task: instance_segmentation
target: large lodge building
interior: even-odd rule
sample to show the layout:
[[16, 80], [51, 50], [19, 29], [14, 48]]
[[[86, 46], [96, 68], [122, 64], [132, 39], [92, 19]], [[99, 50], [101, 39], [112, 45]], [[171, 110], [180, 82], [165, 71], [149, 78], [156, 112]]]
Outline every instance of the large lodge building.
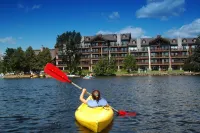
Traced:
[[[87, 69], [91, 71], [93, 70], [95, 64], [103, 57], [114, 57], [117, 62], [118, 70], [122, 69], [124, 59], [127, 54], [131, 54], [135, 57], [139, 69], [148, 70], [182, 70], [183, 65], [185, 59], [192, 54], [197, 45], [195, 43], [197, 38], [175, 38], [171, 39], [158, 36], [155, 38], [131, 38], [131, 34], [114, 34], [100, 35], [102, 34], [94, 36], [83, 36], [81, 42], [80, 51], [82, 54], [80, 64], [81, 69]], [[58, 54], [56, 57], [56, 64], [60, 69], [65, 70], [67, 66], [62, 63], [61, 56]]]

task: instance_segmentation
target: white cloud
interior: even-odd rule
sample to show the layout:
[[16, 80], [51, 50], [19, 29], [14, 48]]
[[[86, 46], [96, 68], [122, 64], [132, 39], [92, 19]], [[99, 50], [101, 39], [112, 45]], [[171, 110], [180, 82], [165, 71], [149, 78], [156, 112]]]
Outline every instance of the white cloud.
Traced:
[[26, 6], [22, 4], [18, 4], [17, 6], [19, 6], [17, 7], [25, 10], [25, 12], [29, 12], [29, 11], [41, 8], [41, 5], [36, 5], [36, 4], [31, 7], [30, 6]]
[[16, 42], [16, 40], [12, 37], [7, 37], [3, 38], [0, 38], [0, 43], [13, 44], [17, 43]]
[[137, 18], [160, 18], [162, 20], [167, 20], [169, 17], [174, 16], [180, 16], [178, 15], [185, 11], [184, 4], [185, 6], [185, 0], [154, 0], [147, 0], [147, 5], [143, 7], [136, 11], [136, 14]]
[[109, 16], [110, 19], [116, 19], [120, 18], [120, 16], [118, 12], [112, 12]]
[[200, 35], [200, 18], [197, 19], [192, 22], [192, 23], [184, 25], [177, 29], [171, 29], [166, 32], [165, 35], [171, 37], [198, 37], [196, 36]]
[[113, 34], [113, 32], [109, 31], [105, 31], [101, 30], [96, 33], [97, 34]]
[[42, 6], [40, 5], [33, 5], [32, 10], [37, 9], [38, 9]]
[[119, 34], [126, 33], [131, 33], [131, 37], [134, 38], [142, 37], [149, 38], [151, 37], [143, 35], [145, 34], [145, 32], [142, 28], [138, 27], [137, 27], [128, 26], [124, 28], [119, 31], [116, 32], [106, 31], [101, 30], [96, 33], [99, 34], [117, 34], [121, 33]]
[[19, 7], [17, 8], [24, 8], [24, 5], [20, 4], [16, 5]]

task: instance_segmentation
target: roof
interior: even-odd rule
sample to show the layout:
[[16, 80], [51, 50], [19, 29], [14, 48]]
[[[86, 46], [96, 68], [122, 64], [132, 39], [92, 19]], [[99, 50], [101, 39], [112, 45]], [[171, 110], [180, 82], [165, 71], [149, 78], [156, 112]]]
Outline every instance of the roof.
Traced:
[[[102, 39], [106, 41], [112, 41], [116, 42], [117, 40], [117, 34], [107, 34], [101, 35], [103, 34], [97, 34], [99, 35], [91, 36], [84, 36], [84, 42], [88, 42], [95, 41], [95, 39], [100, 38], [98, 39]], [[127, 34], [120, 34], [121, 40], [129, 40], [131, 38], [131, 34], [129, 33], [125, 33]]]
[[170, 40], [166, 38], [163, 38], [159, 35], [148, 43], [151, 45], [158, 44], [158, 43], [163, 44], [163, 43], [166, 44], [170, 44]]

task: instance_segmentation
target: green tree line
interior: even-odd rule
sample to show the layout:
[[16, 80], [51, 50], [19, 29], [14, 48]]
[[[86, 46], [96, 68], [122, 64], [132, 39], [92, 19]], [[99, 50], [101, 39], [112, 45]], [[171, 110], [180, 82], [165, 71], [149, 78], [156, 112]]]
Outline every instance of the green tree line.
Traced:
[[23, 72], [38, 71], [43, 70], [46, 63], [51, 62], [51, 57], [50, 50], [47, 48], [42, 48], [44, 49], [37, 54], [39, 55], [36, 55], [34, 51], [30, 45], [24, 52], [21, 47], [15, 48], [17, 49], [11, 48], [7, 48], [4, 54], [4, 58], [1, 62], [0, 60], [0, 73], [7, 73], [11, 72], [18, 73]]
[[183, 69], [187, 71], [189, 71], [200, 72], [200, 35], [199, 35], [195, 43], [196, 43], [196, 47], [194, 52], [191, 56], [187, 58], [184, 64]]

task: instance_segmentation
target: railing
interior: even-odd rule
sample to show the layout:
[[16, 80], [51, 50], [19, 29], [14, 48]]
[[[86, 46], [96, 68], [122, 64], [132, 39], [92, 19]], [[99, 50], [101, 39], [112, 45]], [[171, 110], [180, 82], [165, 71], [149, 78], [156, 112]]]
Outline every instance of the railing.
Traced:
[[156, 48], [154, 49], [150, 49], [150, 51], [169, 51], [169, 48], [161, 49], [163, 48]]
[[90, 51], [80, 51], [83, 53], [90, 53]]
[[187, 55], [171, 55], [172, 58], [186, 58], [190, 56]]
[[100, 49], [99, 51], [91, 51], [91, 53], [101, 53]]

